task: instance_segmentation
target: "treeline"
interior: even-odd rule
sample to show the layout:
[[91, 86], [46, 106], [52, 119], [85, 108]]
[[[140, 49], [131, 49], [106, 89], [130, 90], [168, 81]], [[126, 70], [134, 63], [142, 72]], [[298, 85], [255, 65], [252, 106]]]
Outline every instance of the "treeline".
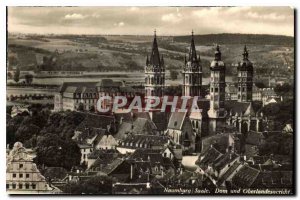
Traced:
[[[232, 34], [224, 33], [222, 34], [215, 34], [199, 35], [195, 35], [194, 38], [195, 38], [195, 42], [203, 45], [222, 44], [238, 44], [245, 45], [243, 44], [264, 45], [275, 45], [294, 46], [294, 37], [279, 35], [256, 34]], [[189, 35], [185, 36], [175, 36], [174, 39], [175, 42], [182, 42], [189, 43], [191, 37], [192, 36]]]

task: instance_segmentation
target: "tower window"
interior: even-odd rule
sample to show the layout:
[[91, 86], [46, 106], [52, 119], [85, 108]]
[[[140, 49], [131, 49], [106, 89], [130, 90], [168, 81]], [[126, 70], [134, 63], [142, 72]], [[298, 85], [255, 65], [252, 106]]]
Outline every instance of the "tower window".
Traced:
[[215, 92], [218, 92], [218, 88], [215, 88]]
[[13, 177], [14, 178], [16, 178], [16, 174], [14, 172]]
[[21, 170], [23, 168], [23, 164], [20, 164], [19, 167]]

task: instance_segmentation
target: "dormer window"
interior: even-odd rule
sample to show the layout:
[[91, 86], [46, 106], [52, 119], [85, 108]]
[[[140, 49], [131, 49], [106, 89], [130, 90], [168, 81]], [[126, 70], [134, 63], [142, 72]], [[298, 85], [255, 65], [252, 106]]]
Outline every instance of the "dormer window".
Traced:
[[174, 126], [177, 126], [177, 121], [175, 121], [174, 124]]

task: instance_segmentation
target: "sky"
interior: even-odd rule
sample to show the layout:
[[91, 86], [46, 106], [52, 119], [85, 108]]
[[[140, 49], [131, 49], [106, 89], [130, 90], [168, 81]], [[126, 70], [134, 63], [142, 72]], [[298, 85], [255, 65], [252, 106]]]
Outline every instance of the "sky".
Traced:
[[193, 29], [194, 34], [240, 33], [255, 34], [268, 34], [294, 36], [294, 10], [289, 7], [8, 7], [8, 32], [26, 33], [47, 34], [51, 33], [58, 34], [102, 34], [125, 35], [152, 35], [155, 28], [158, 35], [189, 35]]

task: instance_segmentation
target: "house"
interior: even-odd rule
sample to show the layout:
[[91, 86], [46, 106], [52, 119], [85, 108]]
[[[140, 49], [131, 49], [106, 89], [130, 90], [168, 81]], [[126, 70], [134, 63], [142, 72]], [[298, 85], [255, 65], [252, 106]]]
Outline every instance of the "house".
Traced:
[[80, 150], [81, 154], [81, 159], [80, 164], [82, 164], [87, 165], [88, 161], [88, 156], [92, 151], [93, 153], [93, 146], [88, 144], [77, 144]]
[[263, 106], [268, 105], [270, 103], [276, 103], [281, 101], [281, 98], [275, 93], [274, 88], [263, 88], [262, 93], [262, 100]]
[[288, 170], [263, 170], [257, 169], [248, 165], [249, 164], [245, 164], [233, 177], [232, 180], [232, 185], [234, 188], [259, 189], [270, 189], [268, 190], [277, 189], [289, 189], [293, 192], [293, 187], [292, 183], [293, 177], [293, 172]]
[[31, 194], [48, 194], [61, 193], [61, 191], [56, 187], [52, 185], [47, 182], [45, 177], [41, 174], [36, 165], [33, 161], [32, 157], [28, 154], [22, 143], [16, 142], [12, 150], [11, 150], [7, 159], [6, 172], [6, 190], [11, 194], [26, 194], [24, 193]]
[[103, 135], [99, 142], [95, 144], [95, 148], [98, 149], [115, 149], [118, 144], [118, 143], [112, 135], [104, 134], [106, 135]]
[[[130, 155], [128, 159], [131, 160], [131, 163], [134, 170], [134, 176], [140, 180], [143, 176], [145, 174], [148, 176], [144, 176], [145, 180], [150, 181], [148, 180], [152, 177], [161, 178], [165, 176], [167, 174], [174, 174], [175, 172], [175, 167], [172, 159], [173, 157], [170, 151], [167, 149], [162, 150], [158, 149], [137, 149], [134, 153]], [[170, 153], [168, 156], [167, 152], [169, 152]]]
[[137, 149], [143, 148], [146, 149], [164, 149], [165, 145], [166, 147], [170, 141], [168, 137], [167, 136], [151, 135], [145, 135], [141, 134], [133, 135], [135, 134], [130, 134], [127, 138], [119, 142], [119, 146], [118, 144], [117, 149], [120, 153], [124, 154], [133, 152]]
[[196, 134], [193, 129], [192, 120], [188, 117], [187, 112], [173, 112], [171, 115], [166, 133], [165, 134], [169, 136], [175, 144], [177, 144], [181, 145], [184, 152], [192, 152], [198, 151], [200, 150], [196, 148], [200, 145], [196, 145], [201, 141], [201, 136]]
[[[101, 164], [105, 165], [110, 162], [110, 160], [120, 157], [121, 157], [120, 153], [115, 149], [96, 149], [88, 155], [87, 170], [90, 171], [95, 171], [95, 168], [100, 167], [100, 168], [102, 167]], [[94, 164], [97, 160], [98, 163]]]

